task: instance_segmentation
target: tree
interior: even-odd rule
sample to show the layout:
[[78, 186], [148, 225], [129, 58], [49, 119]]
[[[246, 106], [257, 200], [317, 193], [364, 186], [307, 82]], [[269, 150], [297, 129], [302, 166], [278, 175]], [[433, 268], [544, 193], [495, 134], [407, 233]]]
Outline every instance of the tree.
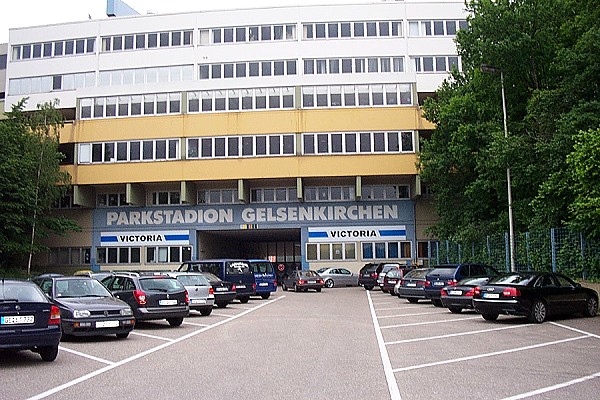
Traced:
[[62, 116], [51, 103], [39, 105], [36, 111], [32, 113], [23, 112], [25, 100], [21, 100], [7, 115], [8, 119], [0, 121], [0, 204], [0, 218], [3, 222], [0, 226], [0, 265], [11, 266], [22, 266], [25, 256], [43, 250], [38, 240], [52, 233], [61, 234], [78, 228], [74, 222], [62, 217], [53, 216], [51, 212], [53, 207], [66, 193], [69, 188], [70, 177], [67, 173], [60, 171], [59, 166], [63, 156], [58, 150], [58, 137], [59, 129], [62, 125]]

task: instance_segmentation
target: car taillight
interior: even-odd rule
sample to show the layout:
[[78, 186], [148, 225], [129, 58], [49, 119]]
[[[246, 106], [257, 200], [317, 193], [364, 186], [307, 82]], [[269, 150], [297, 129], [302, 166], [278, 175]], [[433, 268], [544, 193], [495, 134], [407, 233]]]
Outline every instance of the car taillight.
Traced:
[[252, 286], [254, 291], [256, 290], [256, 284], [255, 282]]
[[231, 288], [232, 291], [236, 291], [237, 289], [234, 283]]
[[475, 287], [473, 290], [474, 295], [480, 296], [481, 294], [481, 288], [479, 287]]
[[214, 294], [214, 288], [210, 287], [209, 290], [209, 294], [215, 295]]
[[146, 299], [146, 295], [143, 291], [139, 290], [134, 290], [133, 295], [139, 305], [145, 305], [147, 301]]
[[402, 285], [403, 287], [404, 283], [404, 280], [402, 280], [404, 279], [400, 280], [400, 285]]
[[431, 285], [431, 281], [426, 280], [424, 286], [426, 287], [430, 287]]
[[277, 284], [277, 281], [275, 280], [274, 279], [273, 284], [276, 288]]
[[444, 288], [441, 289], [441, 294], [442, 296], [446, 296], [448, 295], [446, 289]]
[[372, 279], [373, 278], [377, 278], [378, 277], [378, 273], [375, 272], [371, 274]]
[[301, 285], [306, 283], [306, 281], [301, 279], [299, 281], [298, 279], [298, 284], [300, 284]]
[[504, 297], [518, 297], [521, 295], [519, 290], [517, 288], [513, 288], [512, 287], [508, 288], [505, 288], [503, 292], [502, 293]]
[[474, 294], [474, 288], [471, 288], [470, 290], [464, 293], [464, 296], [472, 297]]
[[190, 303], [189, 299], [189, 295], [187, 290], [185, 290], [185, 303], [188, 304]]
[[318, 282], [320, 284], [324, 284], [324, 280], [323, 279], [319, 279]]
[[447, 281], [447, 285], [452, 286], [453, 286], [457, 285], [458, 281], [456, 279], [452, 279]]
[[50, 314], [48, 322], [48, 325], [59, 325], [61, 321], [60, 316], [60, 310], [57, 306], [53, 305], [51, 305]]

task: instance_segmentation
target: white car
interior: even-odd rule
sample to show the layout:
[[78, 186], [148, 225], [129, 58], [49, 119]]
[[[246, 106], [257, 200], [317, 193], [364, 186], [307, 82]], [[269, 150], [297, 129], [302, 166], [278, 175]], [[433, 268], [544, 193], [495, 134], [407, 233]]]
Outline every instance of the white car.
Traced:
[[358, 286], [358, 274], [353, 273], [345, 268], [330, 267], [328, 268], [322, 268], [316, 271], [325, 281], [325, 287], [330, 288], [335, 287], [354, 286]]

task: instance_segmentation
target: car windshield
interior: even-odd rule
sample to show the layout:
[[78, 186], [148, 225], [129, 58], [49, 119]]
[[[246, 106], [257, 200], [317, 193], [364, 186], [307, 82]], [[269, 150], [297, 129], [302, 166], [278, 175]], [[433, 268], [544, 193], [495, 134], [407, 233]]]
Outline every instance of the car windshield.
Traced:
[[0, 280], [0, 302], [6, 301], [29, 302], [47, 302], [46, 298], [42, 292], [34, 285], [23, 282], [13, 282]]
[[177, 275], [176, 278], [185, 286], [208, 286], [209, 284], [208, 279], [201, 275]]
[[91, 279], [61, 279], [55, 280], [55, 289], [56, 297], [66, 298], [67, 297], [110, 297], [111, 295], [104, 285], [99, 282], [98, 280], [89, 278]]
[[250, 267], [248, 263], [241, 261], [236, 261], [234, 262], [229, 262], [226, 267], [226, 273], [229, 274], [240, 274], [247, 273], [250, 271]]
[[273, 273], [274, 271], [273, 267], [271, 263], [267, 261], [252, 261], [251, 263], [250, 261], [250, 266], [253, 273]]
[[152, 277], [154, 278], [140, 279], [140, 284], [142, 289], [151, 291], [151, 290], [168, 292], [167, 291], [184, 289], [181, 283], [176, 279], [164, 277]]
[[492, 279], [487, 283], [491, 285], [494, 284], [509, 284], [513, 285], [526, 286], [538, 275], [534, 274], [528, 274], [514, 273], [512, 274], [508, 274], [499, 276]]
[[328, 268], [321, 268], [316, 271], [316, 272], [320, 274], [321, 274], [328, 270]]

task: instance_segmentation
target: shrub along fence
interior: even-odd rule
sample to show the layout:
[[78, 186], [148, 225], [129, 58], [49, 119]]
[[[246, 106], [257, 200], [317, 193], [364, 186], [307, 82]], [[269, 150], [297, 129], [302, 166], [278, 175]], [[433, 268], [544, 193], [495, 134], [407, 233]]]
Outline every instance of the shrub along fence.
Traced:
[[[576, 279], [592, 280], [596, 281], [600, 280], [600, 240], [589, 240], [582, 234], [578, 232], [573, 232], [566, 228], [553, 228], [553, 229], [515, 234], [515, 247], [516, 269], [520, 271], [525, 270], [543, 270], [559, 272]], [[442, 241], [432, 242], [430, 249], [431, 253], [430, 264], [476, 262], [485, 263], [496, 267], [501, 270], [510, 271], [509, 237], [507, 233], [503, 235], [488, 236], [477, 241], [469, 243], [460, 243], [449, 241]]]

